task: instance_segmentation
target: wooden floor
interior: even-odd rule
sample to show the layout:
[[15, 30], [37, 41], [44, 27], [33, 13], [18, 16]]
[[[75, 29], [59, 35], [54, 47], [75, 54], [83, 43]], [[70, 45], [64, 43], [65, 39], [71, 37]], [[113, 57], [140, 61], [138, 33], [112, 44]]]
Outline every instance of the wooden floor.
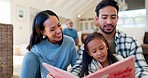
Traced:
[[23, 56], [14, 56], [13, 59], [13, 75], [15, 75], [11, 78], [19, 78], [20, 70], [21, 70], [21, 66], [23, 58]]
[[10, 78], [19, 78], [19, 76], [17, 76], [14, 75], [14, 76]]
[[13, 69], [14, 70], [13, 73], [14, 76], [11, 78], [19, 78], [20, 71], [21, 67], [21, 65], [15, 65]]

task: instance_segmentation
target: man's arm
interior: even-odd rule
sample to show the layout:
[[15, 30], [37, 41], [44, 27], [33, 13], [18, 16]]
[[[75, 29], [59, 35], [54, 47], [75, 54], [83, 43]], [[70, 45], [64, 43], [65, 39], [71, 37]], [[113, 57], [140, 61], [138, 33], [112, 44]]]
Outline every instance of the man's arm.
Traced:
[[69, 70], [68, 71], [77, 76], [79, 76], [82, 66], [82, 62], [83, 50], [80, 49], [78, 52], [78, 57], [76, 61], [76, 64]]
[[134, 55], [135, 55], [135, 62], [136, 74], [136, 78], [144, 78], [142, 77], [146, 78], [147, 77], [148, 78], [148, 66], [143, 55], [142, 49], [140, 45], [137, 41], [136, 41], [132, 43], [131, 48], [131, 52], [130, 53]]

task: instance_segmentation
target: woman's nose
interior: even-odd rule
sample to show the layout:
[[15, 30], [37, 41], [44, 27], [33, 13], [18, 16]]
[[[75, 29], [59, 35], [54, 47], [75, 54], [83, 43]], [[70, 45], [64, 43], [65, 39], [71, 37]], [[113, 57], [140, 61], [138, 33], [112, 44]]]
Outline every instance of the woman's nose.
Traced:
[[56, 32], [59, 33], [61, 33], [62, 29], [61, 31], [61, 28], [57, 28]]

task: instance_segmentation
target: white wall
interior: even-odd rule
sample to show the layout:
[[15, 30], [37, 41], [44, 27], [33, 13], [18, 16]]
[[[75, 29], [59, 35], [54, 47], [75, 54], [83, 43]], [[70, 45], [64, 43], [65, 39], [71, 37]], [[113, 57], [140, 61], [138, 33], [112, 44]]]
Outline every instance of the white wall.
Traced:
[[[30, 12], [30, 8], [34, 8], [40, 10], [49, 9], [53, 11], [59, 16], [63, 17], [64, 18], [71, 18], [72, 20], [76, 18], [74, 17], [76, 16], [72, 15], [74, 13], [69, 13], [61, 7], [62, 8], [52, 7], [55, 5], [51, 3], [52, 4], [47, 3], [47, 1], [45, 0], [10, 0], [12, 1], [11, 3], [12, 11], [11, 16], [12, 14], [12, 19], [11, 19], [14, 26], [14, 45], [27, 44], [28, 44], [31, 30], [31, 25], [32, 21], [30, 16], [31, 10]], [[19, 7], [23, 8], [25, 12], [25, 18], [22, 20], [17, 18], [17, 10]]]
[[146, 30], [148, 33], [148, 0], [145, 0], [145, 5], [147, 18], [146, 21], [147, 19]]
[[10, 0], [0, 0], [0, 12], [1, 10], [0, 15], [0, 23], [9, 23], [10, 25], [11, 21], [11, 15], [10, 17], [11, 13], [10, 2]]
[[124, 31], [123, 32], [128, 34], [128, 35], [132, 36], [138, 40], [138, 42], [142, 44], [143, 43], [143, 39], [145, 30], [145, 28], [140, 28], [133, 27], [129, 28], [122, 28], [118, 30]]

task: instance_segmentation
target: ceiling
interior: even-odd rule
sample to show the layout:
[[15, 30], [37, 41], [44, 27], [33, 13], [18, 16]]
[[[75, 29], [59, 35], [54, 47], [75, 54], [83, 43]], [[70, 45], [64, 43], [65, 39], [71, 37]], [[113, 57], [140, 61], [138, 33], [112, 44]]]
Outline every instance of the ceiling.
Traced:
[[75, 14], [76, 15], [80, 14], [81, 15], [88, 11], [90, 9], [98, 4], [101, 0], [46, 0], [46, 2], [50, 4], [51, 3], [55, 5], [53, 6], [58, 8], [58, 7], [68, 10], [66, 11], [70, 11], [70, 12]]
[[[102, 0], [46, 0], [47, 3], [50, 4], [52, 3], [54, 6], [55, 7], [60, 8], [58, 7], [65, 9], [66, 9], [66, 11], [73, 13], [76, 15], [82, 15], [87, 12], [91, 9], [95, 9], [93, 8]], [[143, 9], [145, 8], [145, 0], [125, 0], [126, 4], [127, 2], [128, 8], [127, 10]]]
[[145, 9], [145, 0], [125, 0], [128, 6], [128, 9], [126, 10], [130, 10], [141, 9]]

